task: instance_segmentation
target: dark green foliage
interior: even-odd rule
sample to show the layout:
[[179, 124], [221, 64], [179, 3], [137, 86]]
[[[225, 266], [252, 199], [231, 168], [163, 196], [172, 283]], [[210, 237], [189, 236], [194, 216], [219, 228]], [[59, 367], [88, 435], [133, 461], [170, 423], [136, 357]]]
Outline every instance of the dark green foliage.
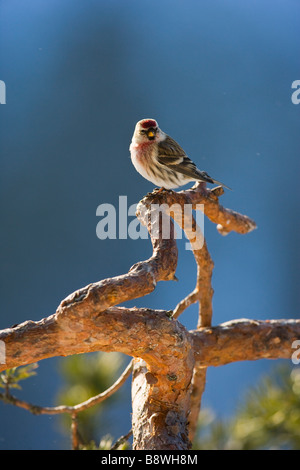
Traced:
[[238, 449], [242, 450], [253, 449], [300, 449], [300, 367], [281, 367], [275, 369], [271, 375], [264, 378], [254, 387], [248, 391], [244, 400], [239, 406], [235, 416], [227, 420], [215, 419], [209, 411], [205, 410], [201, 413], [197, 438], [195, 445], [196, 449]]
[[31, 364], [26, 366], [16, 367], [8, 369], [0, 374], [0, 387], [7, 389], [5, 390], [12, 389], [21, 389], [19, 382], [28, 378], [36, 374], [35, 369], [39, 366], [36, 364]]

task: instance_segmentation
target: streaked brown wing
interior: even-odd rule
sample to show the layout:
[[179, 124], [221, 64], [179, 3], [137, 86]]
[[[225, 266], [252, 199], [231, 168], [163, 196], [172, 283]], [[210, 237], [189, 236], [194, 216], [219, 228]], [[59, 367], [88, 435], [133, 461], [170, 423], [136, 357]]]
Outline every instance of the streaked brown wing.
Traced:
[[186, 154], [176, 141], [174, 141], [171, 137], [167, 136], [165, 140], [159, 143], [158, 147], [159, 151], [159, 155], [157, 159], [160, 164], [165, 165], [173, 170], [186, 176], [193, 179], [202, 179], [202, 175], [195, 165], [186, 155]]
[[158, 149], [159, 153], [157, 160], [161, 165], [164, 165], [169, 168], [176, 172], [180, 173], [186, 176], [192, 180], [197, 180], [205, 182], [213, 183], [222, 185], [228, 189], [232, 189], [220, 182], [212, 178], [204, 171], [200, 171], [196, 166], [194, 162], [187, 157], [184, 151], [176, 141], [171, 138], [172, 137], [167, 136], [165, 140], [160, 142], [158, 145]]
[[158, 160], [161, 164], [172, 165], [181, 163], [186, 155], [184, 151], [175, 140], [168, 136], [167, 136], [165, 140], [159, 142], [158, 147], [159, 157], [158, 155]]

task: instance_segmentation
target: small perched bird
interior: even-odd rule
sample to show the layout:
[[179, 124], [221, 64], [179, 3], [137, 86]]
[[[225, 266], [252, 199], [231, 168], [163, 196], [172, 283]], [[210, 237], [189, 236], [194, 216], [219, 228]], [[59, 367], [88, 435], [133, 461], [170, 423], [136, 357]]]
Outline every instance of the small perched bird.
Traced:
[[139, 173], [146, 179], [150, 181], [158, 187], [168, 189], [176, 188], [192, 181], [199, 181], [219, 184], [229, 189], [226, 185], [212, 178], [204, 171], [200, 171], [192, 161], [188, 157], [185, 152], [178, 143], [160, 129], [156, 120], [152, 119], [144, 119], [137, 122], [130, 147], [131, 159], [134, 166]]

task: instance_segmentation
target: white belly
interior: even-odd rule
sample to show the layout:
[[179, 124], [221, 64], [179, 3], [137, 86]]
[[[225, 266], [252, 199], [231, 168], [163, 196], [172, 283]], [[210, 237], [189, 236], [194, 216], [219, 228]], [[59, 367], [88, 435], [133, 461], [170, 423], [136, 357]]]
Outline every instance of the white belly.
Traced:
[[[190, 181], [194, 181], [193, 180], [179, 173], [173, 171], [162, 165], [157, 162], [155, 168], [153, 165], [153, 158], [151, 154], [153, 150], [153, 147], [143, 147], [139, 144], [131, 143], [130, 147], [131, 159], [134, 166], [137, 171], [147, 180], [151, 182], [156, 186], [160, 187], [164, 187], [166, 189], [172, 189], [184, 185]], [[154, 167], [155, 171], [150, 170]]]

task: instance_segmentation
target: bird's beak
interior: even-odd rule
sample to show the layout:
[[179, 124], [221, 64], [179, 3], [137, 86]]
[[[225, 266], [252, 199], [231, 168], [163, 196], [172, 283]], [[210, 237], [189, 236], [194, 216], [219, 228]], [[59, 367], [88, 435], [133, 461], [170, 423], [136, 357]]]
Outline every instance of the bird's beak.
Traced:
[[150, 132], [149, 130], [147, 134], [149, 138], [151, 138], [155, 137], [155, 136], [154, 132], [150, 130]]

